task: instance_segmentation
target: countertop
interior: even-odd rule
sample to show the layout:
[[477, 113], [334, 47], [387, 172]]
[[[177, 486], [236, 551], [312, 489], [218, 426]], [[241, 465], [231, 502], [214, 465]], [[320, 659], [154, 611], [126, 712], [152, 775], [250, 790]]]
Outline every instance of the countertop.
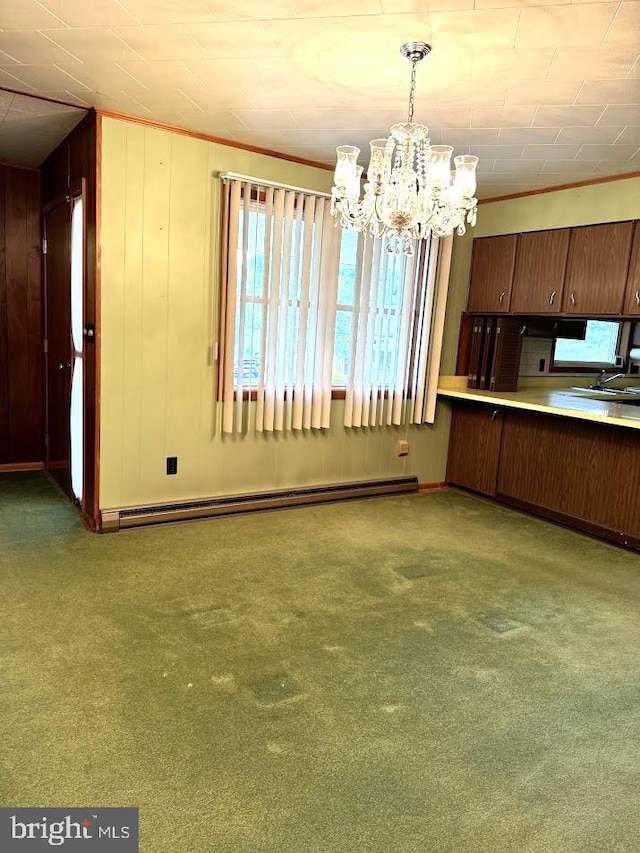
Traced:
[[627, 405], [623, 402], [594, 399], [592, 394], [586, 388], [581, 391], [566, 387], [524, 387], [520, 390], [512, 392], [492, 392], [484, 390], [467, 389], [467, 376], [440, 376], [438, 393], [440, 397], [475, 401], [524, 410], [585, 420], [611, 425], [640, 429], [640, 406]]

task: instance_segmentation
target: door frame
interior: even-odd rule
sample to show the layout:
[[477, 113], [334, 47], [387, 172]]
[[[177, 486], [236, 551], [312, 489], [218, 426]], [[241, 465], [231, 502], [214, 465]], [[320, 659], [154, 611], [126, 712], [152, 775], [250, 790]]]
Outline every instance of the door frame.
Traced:
[[[87, 416], [87, 411], [91, 402], [96, 412], [98, 407], [96, 381], [97, 358], [87, 359], [87, 346], [96, 346], [96, 324], [91, 322], [87, 315], [87, 306], [90, 295], [88, 291], [92, 283], [87, 268], [88, 256], [87, 245], [88, 227], [90, 223], [88, 207], [88, 189], [86, 177], [69, 184], [65, 191], [57, 195], [42, 207], [43, 234], [45, 233], [44, 218], [47, 213], [64, 203], [72, 204], [74, 198], [81, 197], [83, 222], [82, 256], [83, 286], [82, 291], [83, 359], [83, 486], [81, 502], [75, 501], [79, 505], [83, 522], [92, 532], [97, 529], [94, 514], [87, 507], [87, 497], [91, 497], [91, 503], [97, 512], [97, 440]], [[45, 363], [45, 424], [48, 433], [49, 371], [49, 363], [48, 358]], [[46, 265], [46, 256], [43, 254], [43, 266], [44, 316], [46, 325], [48, 293]], [[48, 448], [46, 448], [47, 459], [45, 469], [48, 461]], [[89, 361], [92, 369], [86, 369]], [[48, 329], [44, 329], [48, 337]]]

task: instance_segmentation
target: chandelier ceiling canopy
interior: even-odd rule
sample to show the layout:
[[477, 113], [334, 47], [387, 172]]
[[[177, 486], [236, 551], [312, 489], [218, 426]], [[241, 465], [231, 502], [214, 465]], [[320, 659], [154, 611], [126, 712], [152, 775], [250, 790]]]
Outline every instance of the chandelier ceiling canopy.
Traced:
[[407, 122], [391, 125], [389, 138], [371, 140], [371, 153], [362, 199], [360, 185], [363, 168], [356, 163], [361, 149], [349, 145], [339, 146], [332, 190], [331, 212], [341, 226], [350, 230], [367, 232], [373, 236], [387, 238], [387, 250], [391, 253], [413, 254], [415, 241], [428, 237], [432, 232], [438, 236], [448, 236], [456, 232], [461, 236], [466, 230], [466, 224], [475, 225], [477, 204], [475, 196], [477, 156], [459, 155], [454, 158], [455, 171], [451, 171], [452, 145], [430, 145], [427, 126], [413, 122], [416, 75], [416, 65], [430, 53], [431, 46], [423, 42], [409, 42], [401, 46], [401, 52], [412, 64], [408, 117]]

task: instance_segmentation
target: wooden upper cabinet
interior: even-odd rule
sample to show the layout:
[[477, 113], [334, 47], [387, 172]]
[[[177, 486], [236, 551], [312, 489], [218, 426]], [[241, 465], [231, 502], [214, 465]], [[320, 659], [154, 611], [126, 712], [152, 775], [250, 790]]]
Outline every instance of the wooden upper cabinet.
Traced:
[[511, 312], [523, 314], [536, 313], [557, 313], [561, 311], [565, 275], [569, 248], [570, 228], [519, 234], [510, 307]]
[[633, 221], [575, 228], [571, 230], [562, 310], [567, 313], [586, 315], [594, 314], [601, 315], [622, 313], [623, 303], [626, 287], [634, 225]]
[[640, 222], [636, 222], [635, 226], [630, 265], [623, 313], [628, 314], [640, 314]]
[[473, 250], [468, 305], [467, 310], [471, 313], [507, 313], [509, 309], [516, 253], [517, 235], [509, 235], [485, 238], [476, 238], [473, 243]]

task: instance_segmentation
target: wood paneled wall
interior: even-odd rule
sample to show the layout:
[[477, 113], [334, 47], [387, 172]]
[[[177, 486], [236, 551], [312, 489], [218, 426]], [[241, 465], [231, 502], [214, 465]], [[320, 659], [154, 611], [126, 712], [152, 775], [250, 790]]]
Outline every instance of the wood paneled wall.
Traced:
[[43, 305], [42, 294], [40, 173], [34, 170], [0, 166], [0, 464], [18, 464], [41, 463], [44, 457], [44, 406]]

